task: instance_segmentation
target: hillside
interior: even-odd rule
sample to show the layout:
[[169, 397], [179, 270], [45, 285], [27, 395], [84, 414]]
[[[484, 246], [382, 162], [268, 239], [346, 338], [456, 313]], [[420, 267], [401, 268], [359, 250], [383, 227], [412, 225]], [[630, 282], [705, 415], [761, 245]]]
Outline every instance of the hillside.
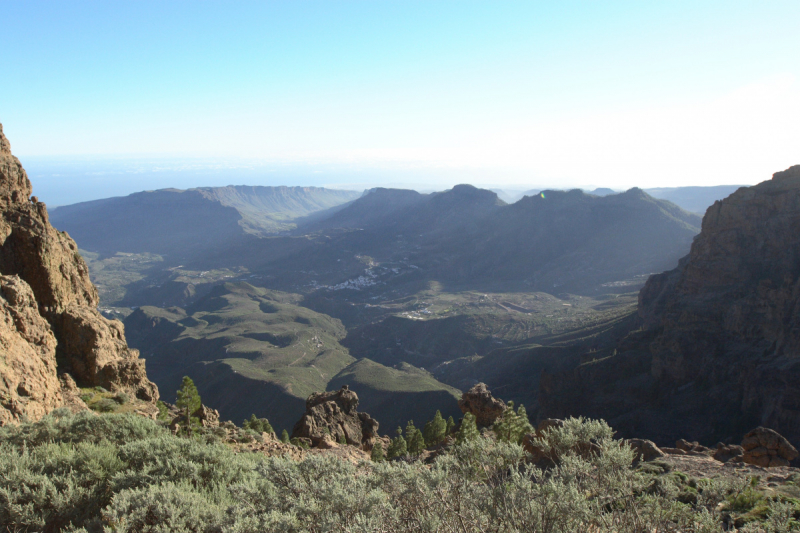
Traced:
[[737, 438], [754, 424], [772, 427], [796, 442], [800, 437], [800, 373], [800, 240], [800, 166], [795, 166], [756, 186], [742, 189], [710, 207], [703, 220], [702, 231], [676, 269], [651, 277], [639, 295], [640, 330], [630, 333], [608, 357], [585, 357], [582, 364], [567, 372], [546, 374], [543, 378], [540, 397], [544, 416], [558, 416], [564, 413], [602, 416], [618, 427], [624, 436], [635, 434], [666, 443], [682, 435], [711, 444]]
[[195, 257], [237, 241], [252, 243], [251, 235], [261, 236], [290, 230], [296, 227], [295, 220], [345, 203], [358, 197], [360, 193], [312, 187], [271, 187], [230, 186], [187, 190], [167, 189], [141, 192], [122, 197], [110, 198], [55, 208], [52, 212], [52, 223], [78, 240], [82, 248], [94, 252], [156, 253], [178, 258]]
[[[166, 401], [172, 401], [184, 375], [192, 376], [205, 402], [220, 411], [222, 417], [238, 421], [254, 414], [268, 418], [278, 428], [291, 428], [303, 412], [306, 398], [313, 392], [347, 384], [362, 396], [362, 408], [381, 421], [380, 414], [393, 420], [405, 417], [402, 410], [416, 403], [405, 396], [422, 397], [421, 403], [435, 408], [448, 396], [452, 405], [455, 391], [412, 369], [394, 370], [372, 362], [372, 372], [354, 372], [351, 366], [356, 361], [339, 342], [347, 333], [340, 321], [297, 305], [300, 296], [268, 290], [240, 282], [218, 285], [209, 293], [185, 309], [177, 307], [161, 308], [145, 306], [138, 309], [127, 318], [125, 323], [131, 345], [137, 347], [148, 362], [148, 375], [163, 389]], [[375, 381], [374, 372], [392, 376], [382, 384]], [[393, 395], [394, 403], [384, 406], [386, 394]]]

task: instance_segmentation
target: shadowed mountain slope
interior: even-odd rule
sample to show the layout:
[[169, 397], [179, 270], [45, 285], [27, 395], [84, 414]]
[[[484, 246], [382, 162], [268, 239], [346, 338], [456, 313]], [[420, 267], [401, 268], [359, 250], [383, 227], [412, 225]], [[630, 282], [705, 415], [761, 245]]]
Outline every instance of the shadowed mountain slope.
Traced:
[[586, 358], [583, 364], [568, 372], [543, 376], [541, 400], [545, 416], [582, 415], [606, 418], [625, 435], [636, 435], [668, 443], [681, 436], [711, 444], [723, 439], [737, 442], [742, 433], [758, 424], [775, 429], [797, 443], [800, 439], [800, 166], [795, 166], [756, 186], [742, 189], [710, 207], [704, 218], [701, 234], [695, 239], [690, 252], [676, 269], [651, 277], [639, 294], [639, 314], [643, 328], [628, 335], [608, 358]]
[[293, 229], [295, 219], [345, 203], [358, 197], [359, 193], [312, 187], [269, 187], [230, 186], [187, 190], [167, 189], [137, 193], [124, 197], [112, 198], [59, 207], [53, 210], [52, 219], [54, 224], [80, 241], [83, 248], [91, 251], [102, 252], [152, 253], [196, 257], [204, 252], [226, 246], [231, 242], [255, 242], [248, 235], [265, 235]]
[[575, 191], [549, 191], [506, 206], [493, 192], [462, 185], [441, 193], [422, 195], [409, 191], [376, 190], [365, 195], [330, 217], [302, 230], [328, 233], [327, 238], [316, 246], [311, 264], [304, 250], [276, 262], [276, 270], [298, 270], [302, 261], [316, 272], [324, 271], [335, 261], [344, 261], [341, 250], [352, 250], [369, 256], [380, 262], [413, 264], [423, 277], [454, 285], [472, 285], [478, 287], [507, 284], [520, 284], [531, 290], [579, 290], [672, 267], [685, 252], [699, 229], [700, 217], [667, 202], [654, 199], [639, 189], [633, 189], [623, 194], [599, 197]]

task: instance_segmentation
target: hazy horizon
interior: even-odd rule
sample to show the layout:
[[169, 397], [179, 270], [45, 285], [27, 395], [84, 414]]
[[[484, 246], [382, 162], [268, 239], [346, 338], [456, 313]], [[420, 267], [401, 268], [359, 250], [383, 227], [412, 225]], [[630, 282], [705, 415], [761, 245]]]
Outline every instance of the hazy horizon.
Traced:
[[800, 119], [800, 37], [793, 25], [800, 17], [800, 4], [788, 1], [757, 4], [727, 1], [652, 3], [622, 2], [402, 2], [244, 2], [233, 5], [143, 1], [128, 4], [27, 2], [3, 4], [5, 81], [0, 87], [0, 122], [43, 200], [56, 205], [156, 188], [216, 185], [313, 185], [344, 188], [395, 186], [441, 190], [458, 183], [501, 189], [610, 187], [616, 189], [757, 183], [800, 161], [795, 131]]

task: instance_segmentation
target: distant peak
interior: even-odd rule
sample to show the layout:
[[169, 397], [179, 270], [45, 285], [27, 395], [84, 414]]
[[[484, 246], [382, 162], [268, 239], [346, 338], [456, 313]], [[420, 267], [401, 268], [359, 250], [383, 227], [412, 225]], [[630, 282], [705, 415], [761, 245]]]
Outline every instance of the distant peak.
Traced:
[[449, 191], [445, 191], [445, 192], [456, 196], [477, 199], [484, 201], [495, 202], [499, 201], [498, 195], [493, 191], [486, 189], [478, 188], [469, 184], [460, 184], [455, 186]]
[[645, 198], [650, 197], [645, 191], [638, 187], [634, 187], [622, 193], [626, 196], [630, 198]]

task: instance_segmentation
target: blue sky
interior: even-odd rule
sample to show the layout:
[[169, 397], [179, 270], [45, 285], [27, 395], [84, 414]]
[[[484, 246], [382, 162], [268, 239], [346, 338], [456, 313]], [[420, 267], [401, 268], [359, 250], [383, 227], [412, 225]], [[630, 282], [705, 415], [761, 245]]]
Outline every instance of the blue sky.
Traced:
[[[45, 2], [0, 0], [4, 61], [0, 97], [0, 119], [16, 153], [30, 170], [47, 168], [51, 178], [58, 161], [75, 170], [68, 179], [78, 180], [80, 162], [91, 156], [95, 166], [135, 157], [146, 169], [166, 166], [218, 168], [219, 185], [237, 181], [232, 168], [264, 169], [247, 179], [269, 183], [316, 180], [316, 184], [349, 185], [410, 184], [445, 187], [463, 181], [508, 188], [609, 186], [617, 188], [758, 182], [800, 160], [797, 126], [800, 122], [800, 1], [743, 2], [501, 2], [378, 1], [360, 2]], [[124, 185], [133, 190], [143, 189], [134, 174]]]

